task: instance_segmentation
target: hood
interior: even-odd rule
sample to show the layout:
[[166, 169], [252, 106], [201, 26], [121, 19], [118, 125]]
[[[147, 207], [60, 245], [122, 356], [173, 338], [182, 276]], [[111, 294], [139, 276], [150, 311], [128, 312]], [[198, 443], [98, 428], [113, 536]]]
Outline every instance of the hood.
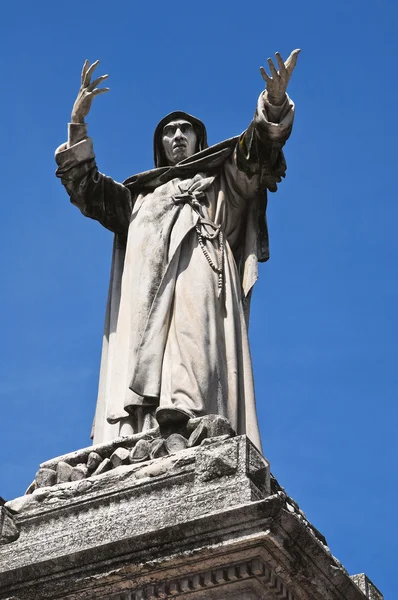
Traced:
[[163, 118], [158, 124], [155, 130], [154, 137], [154, 157], [155, 167], [163, 167], [168, 165], [164, 151], [162, 141], [162, 134], [164, 126], [171, 121], [178, 119], [186, 120], [192, 124], [197, 134], [197, 144], [196, 153], [208, 148], [206, 127], [203, 122], [189, 114], [182, 111], [174, 111]]

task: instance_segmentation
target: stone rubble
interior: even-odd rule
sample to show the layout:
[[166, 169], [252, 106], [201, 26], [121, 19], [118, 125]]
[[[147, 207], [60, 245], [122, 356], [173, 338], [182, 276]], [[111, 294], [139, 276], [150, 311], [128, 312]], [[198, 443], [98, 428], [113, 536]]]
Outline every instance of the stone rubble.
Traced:
[[158, 428], [142, 433], [117, 439], [110, 443], [97, 445], [94, 450], [90, 448], [77, 451], [42, 464], [36, 475], [35, 481], [29, 487], [26, 493], [31, 494], [37, 489], [50, 487], [58, 484], [81, 480], [94, 476], [97, 476], [123, 465], [142, 463], [153, 459], [172, 455], [187, 448], [203, 445], [215, 439], [225, 439], [236, 436], [230, 424], [226, 419], [216, 415], [205, 415], [207, 416], [190, 419], [183, 427], [180, 433], [168, 433], [166, 428]]

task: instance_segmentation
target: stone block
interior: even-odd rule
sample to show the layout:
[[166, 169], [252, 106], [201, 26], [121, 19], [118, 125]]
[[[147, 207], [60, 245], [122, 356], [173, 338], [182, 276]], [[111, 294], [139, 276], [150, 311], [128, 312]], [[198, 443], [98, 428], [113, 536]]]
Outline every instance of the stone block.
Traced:
[[150, 458], [151, 445], [148, 440], [143, 439], [138, 441], [132, 449], [130, 453], [130, 462], [133, 463], [141, 462], [146, 460]]
[[183, 436], [177, 433], [169, 435], [165, 441], [165, 446], [169, 455], [186, 449], [188, 445], [188, 440]]
[[73, 481], [81, 480], [87, 477], [88, 475], [88, 469], [87, 465], [83, 464], [79, 464], [74, 467], [73, 468], [71, 473], [70, 480]]
[[231, 426], [230, 422], [225, 418], [219, 415], [211, 414], [202, 417], [198, 417], [193, 419], [190, 419], [187, 426], [189, 434], [192, 434], [196, 428], [200, 425], [206, 430], [206, 434], [208, 438], [215, 437], [226, 435], [231, 437], [236, 435], [234, 431]]
[[71, 476], [73, 469], [73, 467], [69, 464], [63, 461], [60, 461], [57, 466], [57, 483], [64, 483], [70, 481]]
[[87, 459], [87, 465], [88, 469], [90, 472], [94, 472], [101, 463], [103, 459], [102, 458], [97, 452], [90, 452]]
[[92, 475], [95, 476], [100, 475], [107, 472], [108, 471], [113, 467], [109, 458], [105, 458], [100, 464], [97, 468]]
[[36, 475], [36, 480], [35, 478], [37, 488], [40, 488], [54, 485], [57, 479], [57, 475], [56, 471], [48, 468], [40, 468]]
[[203, 440], [205, 440], [207, 436], [207, 429], [204, 422], [201, 420], [200, 422], [192, 432], [190, 435], [188, 442], [188, 447], [192, 447], [197, 446], [201, 444]]
[[113, 468], [115, 468], [124, 464], [128, 464], [129, 462], [129, 450], [125, 449], [126, 448], [118, 447], [113, 453], [110, 458], [110, 462], [111, 462]]
[[163, 456], [167, 456], [168, 452], [165, 445], [165, 440], [160, 438], [161, 439], [156, 439], [151, 442], [150, 447], [150, 458], [152, 459], [159, 458]]
[[201, 448], [197, 456], [197, 465], [196, 474], [199, 480], [204, 482], [234, 474], [236, 472], [238, 465], [237, 444], [225, 444], [225, 443], [205, 448]]

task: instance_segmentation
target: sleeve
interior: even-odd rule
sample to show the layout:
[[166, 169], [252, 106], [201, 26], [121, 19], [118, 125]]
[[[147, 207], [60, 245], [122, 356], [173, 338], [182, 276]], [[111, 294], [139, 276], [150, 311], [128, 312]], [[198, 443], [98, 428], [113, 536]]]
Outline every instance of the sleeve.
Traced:
[[100, 173], [97, 168], [92, 141], [87, 135], [87, 124], [69, 124], [69, 131], [68, 142], [62, 145], [56, 150], [55, 157], [58, 166], [56, 174], [61, 180], [73, 204], [79, 208], [83, 215], [98, 221], [105, 227], [115, 233], [126, 235], [130, 221], [132, 209], [132, 204], [130, 192], [125, 186]]
[[266, 90], [259, 97], [254, 117], [248, 128], [240, 137], [233, 156], [232, 165], [236, 170], [236, 184], [242, 196], [256, 196], [267, 190], [273, 192], [277, 191], [277, 185], [285, 175], [287, 167], [282, 149], [290, 134], [292, 129], [294, 114], [294, 104], [286, 94], [284, 105], [274, 106], [268, 102]]

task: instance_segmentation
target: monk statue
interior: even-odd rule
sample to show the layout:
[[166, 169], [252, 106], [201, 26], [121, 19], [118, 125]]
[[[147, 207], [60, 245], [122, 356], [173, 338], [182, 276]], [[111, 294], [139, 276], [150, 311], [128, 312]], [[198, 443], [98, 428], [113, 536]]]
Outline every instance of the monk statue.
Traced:
[[242, 134], [208, 147], [206, 129], [200, 120], [182, 111], [176, 111], [164, 117], [156, 127], [154, 135], [154, 169], [129, 177], [121, 184], [99, 172], [85, 121], [93, 99], [110, 88], [98, 87], [107, 75], [92, 79], [98, 61], [83, 66], [80, 89], [73, 107], [67, 142], [56, 150], [57, 173], [75, 206], [86, 216], [96, 220], [114, 234], [113, 256], [106, 314], [97, 406], [94, 422], [94, 443], [106, 442], [118, 437], [148, 430], [166, 423], [172, 428], [187, 420], [206, 415], [218, 415], [229, 420], [237, 434], [245, 434], [261, 449], [248, 338], [248, 321], [251, 292], [258, 276], [258, 263], [269, 258], [266, 218], [267, 191], [275, 192], [287, 168], [282, 149], [292, 130], [294, 105], [285, 91], [296, 64], [299, 50], [294, 50], [285, 63], [277, 52], [276, 65], [268, 58], [270, 74], [260, 68], [266, 87], [260, 94], [253, 120]]

